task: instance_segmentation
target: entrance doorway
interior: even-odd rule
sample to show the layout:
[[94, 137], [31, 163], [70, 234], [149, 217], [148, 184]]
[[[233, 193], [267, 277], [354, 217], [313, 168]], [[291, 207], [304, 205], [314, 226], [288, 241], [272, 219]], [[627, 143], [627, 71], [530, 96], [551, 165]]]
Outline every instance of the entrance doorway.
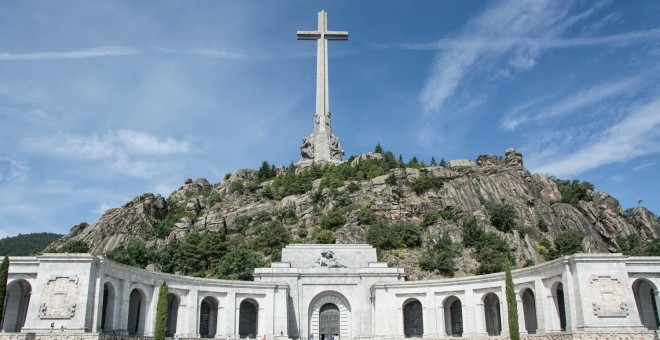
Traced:
[[327, 303], [321, 307], [319, 314], [319, 332], [320, 340], [337, 340], [334, 338], [340, 334], [340, 314], [339, 309], [336, 305], [331, 303]]

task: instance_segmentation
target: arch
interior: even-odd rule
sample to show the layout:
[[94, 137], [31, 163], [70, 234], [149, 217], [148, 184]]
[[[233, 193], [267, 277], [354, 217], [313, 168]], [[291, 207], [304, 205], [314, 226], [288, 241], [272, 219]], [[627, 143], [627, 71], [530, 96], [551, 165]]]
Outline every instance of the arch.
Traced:
[[488, 293], [483, 297], [485, 323], [486, 325], [486, 330], [489, 336], [500, 335], [502, 330], [501, 318], [500, 301], [499, 297], [494, 293]]
[[140, 335], [144, 334], [145, 330], [146, 311], [147, 311], [146, 301], [146, 296], [143, 290], [139, 288], [135, 288], [130, 292], [129, 302], [128, 319], [127, 328], [129, 335]]
[[111, 332], [115, 330], [114, 323], [114, 316], [116, 297], [116, 290], [114, 286], [111, 282], [106, 282], [104, 285], [103, 294], [102, 305], [101, 323], [100, 327], [103, 332]]
[[444, 316], [445, 324], [445, 331], [446, 335], [453, 336], [461, 337], [463, 333], [463, 325], [462, 302], [458, 297], [454, 296], [450, 296], [445, 299], [443, 303]]
[[347, 339], [351, 338], [351, 307], [346, 298], [341, 293], [334, 291], [326, 291], [319, 294], [313, 298], [309, 306], [308, 314], [309, 316], [308, 322], [309, 328], [309, 333], [314, 335], [314, 338], [320, 340], [320, 316], [321, 309], [324, 305], [329, 304], [336, 306], [339, 311], [339, 335], [340, 339]]
[[200, 304], [199, 325], [199, 331], [200, 337], [205, 338], [211, 338], [215, 337], [216, 333], [217, 321], [217, 315], [219, 303], [215, 298], [208, 296], [203, 298]]
[[559, 324], [560, 331], [566, 331], [566, 315], [565, 300], [563, 286], [562, 282], [556, 282], [551, 290]]
[[166, 325], [166, 337], [172, 337], [177, 333], [178, 312], [180, 304], [180, 298], [176, 294], [172, 293], [168, 293], [168, 304], [167, 311], [168, 309], [167, 316], [168, 314]]
[[423, 314], [423, 307], [421, 303], [418, 299], [413, 298], [405, 301], [403, 305], [403, 310], [404, 332], [405, 337], [422, 337], [424, 333]]
[[3, 327], [3, 331], [8, 332], [20, 332], [24, 325], [28, 311], [31, 294], [31, 286], [29, 282], [23, 279], [19, 279], [11, 282], [7, 287], [5, 301], [5, 313]]
[[642, 322], [643, 326], [650, 330], [658, 330], [660, 323], [660, 318], [658, 312], [657, 300], [658, 290], [652, 282], [646, 279], [639, 279], [633, 282], [632, 288], [640, 320]]
[[537, 319], [535, 297], [533, 290], [529, 288], [521, 290], [520, 294], [522, 302], [523, 312], [522, 310], [525, 323], [525, 328], [528, 334], [536, 334], [537, 329], [538, 327], [537, 323]]
[[253, 299], [245, 299], [240, 303], [239, 312], [239, 334], [240, 338], [252, 338], [257, 336], [258, 326], [258, 303]]

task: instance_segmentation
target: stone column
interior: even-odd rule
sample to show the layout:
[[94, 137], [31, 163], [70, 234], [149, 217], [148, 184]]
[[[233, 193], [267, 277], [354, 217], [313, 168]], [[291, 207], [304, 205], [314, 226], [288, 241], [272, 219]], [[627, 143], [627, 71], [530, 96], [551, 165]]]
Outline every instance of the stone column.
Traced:
[[273, 332], [276, 337], [288, 338], [288, 290], [284, 287], [275, 287], [274, 298], [275, 302], [271, 312], [273, 315]]
[[128, 334], [128, 316], [130, 296], [130, 280], [124, 280], [117, 298], [121, 301], [120, 308], [117, 308], [120, 312], [119, 324], [117, 326], [117, 330], [119, 334], [126, 335]]
[[94, 297], [94, 306], [97, 306], [93, 310], [91, 331], [96, 332], [102, 332], [101, 325], [103, 309], [104, 308], [103, 304], [104, 288], [102, 280], [104, 271], [96, 265], [97, 268], [95, 277], [90, 277], [90, 280], [95, 280], [94, 289], [95, 290]]
[[564, 297], [565, 310], [566, 318], [566, 332], [574, 332], [578, 329], [576, 327], [577, 315], [577, 305], [580, 303], [576, 294], [576, 289], [575, 285], [573, 281], [573, 276], [570, 267], [569, 263], [567, 262], [564, 267], [564, 273], [562, 274], [562, 278]]
[[462, 311], [463, 315], [463, 336], [468, 338], [477, 336], [479, 329], [478, 322], [479, 324], [478, 308], [476, 298], [474, 291], [470, 289], [465, 291], [465, 297], [463, 303], [463, 307]]
[[520, 295], [519, 296], [520, 292], [519, 290], [516, 294], [516, 301], [517, 305], [518, 315], [519, 333], [522, 334], [520, 335], [527, 334], [525, 316], [523, 303], [522, 299]]
[[534, 281], [534, 294], [536, 311], [537, 325], [537, 334], [545, 334], [547, 331], [547, 321], [549, 313], [547, 305], [547, 300], [543, 298], [548, 294], [542, 279], [538, 278]]
[[476, 335], [479, 336], [488, 336], [485, 323], [485, 311], [484, 304], [480, 299], [479, 301], [476, 305], [475, 318], [475, 327]]

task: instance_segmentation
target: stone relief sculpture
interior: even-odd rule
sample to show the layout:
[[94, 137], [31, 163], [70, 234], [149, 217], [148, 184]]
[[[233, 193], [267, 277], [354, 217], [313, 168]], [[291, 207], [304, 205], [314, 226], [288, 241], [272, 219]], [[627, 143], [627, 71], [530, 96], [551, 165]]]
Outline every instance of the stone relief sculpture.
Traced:
[[42, 299], [39, 309], [39, 317], [43, 319], [69, 319], [74, 317], [76, 308], [76, 299], [78, 291], [78, 282], [77, 277], [57, 277], [49, 280], [46, 284], [43, 292]]
[[624, 317], [628, 315], [628, 307], [624, 298], [622, 284], [618, 278], [614, 278], [610, 276], [593, 276], [590, 281], [592, 297], [593, 301], [592, 303], [594, 314], [600, 317], [615, 317], [620, 316]]
[[314, 266], [317, 267], [342, 268], [345, 268], [345, 266], [339, 263], [335, 257], [334, 256], [334, 252], [330, 250], [326, 250], [326, 251], [321, 252], [321, 257], [319, 257], [316, 261]]
[[308, 159], [310, 160], [314, 158], [314, 140], [313, 136], [311, 136], [303, 138], [303, 144], [300, 149], [302, 159]]

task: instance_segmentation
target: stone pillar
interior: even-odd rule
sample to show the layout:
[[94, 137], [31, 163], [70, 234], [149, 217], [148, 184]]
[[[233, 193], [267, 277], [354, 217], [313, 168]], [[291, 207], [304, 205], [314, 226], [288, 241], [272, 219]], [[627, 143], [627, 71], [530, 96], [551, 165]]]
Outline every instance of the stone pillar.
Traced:
[[485, 311], [484, 304], [480, 299], [476, 305], [475, 316], [475, 327], [476, 335], [479, 336], [488, 336], [487, 329], [486, 331], [485, 316]]
[[436, 309], [437, 313], [436, 323], [437, 321], [437, 337], [451, 336], [449, 335], [451, 334], [447, 334], [446, 327], [446, 322], [445, 318], [446, 316], [445, 307], [443, 304], [439, 304]]
[[576, 297], [577, 291], [575, 285], [573, 281], [573, 277], [568, 261], [564, 267], [564, 273], [562, 274], [562, 278], [564, 297], [565, 310], [566, 318], [566, 332], [575, 332], [577, 329], [576, 324], [577, 326], [577, 305], [580, 303], [577, 296]]
[[279, 286], [275, 288], [274, 297], [275, 302], [272, 311], [270, 311], [273, 315], [273, 332], [276, 337], [288, 338], [288, 293], [288, 289]]
[[239, 310], [236, 304], [236, 296], [234, 291], [227, 292], [225, 309], [226, 311], [226, 334], [232, 337], [238, 337], [238, 316]]
[[464, 299], [463, 304], [463, 336], [467, 338], [476, 337], [479, 331], [479, 327], [478, 325], [479, 321], [477, 301], [476, 296], [473, 290], [466, 290]]
[[121, 301], [120, 308], [117, 308], [120, 312], [119, 324], [117, 326], [117, 330], [119, 334], [124, 335], [128, 335], [128, 316], [130, 296], [130, 280], [123, 280], [123, 284], [121, 286], [120, 291], [117, 298]]
[[542, 279], [538, 278], [534, 282], [534, 294], [536, 311], [537, 325], [537, 334], [543, 334], [547, 333], [547, 322], [549, 314], [547, 300], [543, 297], [548, 295], [544, 284], [543, 283]]
[[516, 301], [517, 305], [518, 317], [519, 333], [522, 335], [527, 334], [526, 323], [523, 303], [522, 298], [520, 295], [520, 291], [519, 291], [517, 292], [516, 293]]
[[509, 330], [508, 315], [508, 305], [507, 301], [506, 296], [505, 286], [503, 284], [501, 293], [502, 292], [500, 300], [500, 317], [501, 331], [501, 335], [506, 336], [510, 334]]
[[195, 289], [191, 289], [188, 294], [186, 301], [184, 310], [186, 310], [184, 324], [185, 333], [185, 337], [194, 338], [199, 336], [197, 329], [197, 320], [199, 316], [198, 309], [198, 291]]
[[94, 332], [102, 332], [101, 325], [103, 309], [104, 308], [103, 303], [104, 290], [103, 281], [103, 271], [97, 264], [97, 272], [94, 278], [90, 276], [90, 280], [95, 280], [94, 288], [95, 292], [94, 297], [94, 304], [95, 308], [93, 308], [92, 323], [91, 330]]
[[219, 300], [218, 303], [216, 314], [215, 338], [225, 338], [226, 336], [224, 331], [223, 333], [222, 325], [224, 321], [223, 315], [225, 314], [225, 309], [222, 304]]

